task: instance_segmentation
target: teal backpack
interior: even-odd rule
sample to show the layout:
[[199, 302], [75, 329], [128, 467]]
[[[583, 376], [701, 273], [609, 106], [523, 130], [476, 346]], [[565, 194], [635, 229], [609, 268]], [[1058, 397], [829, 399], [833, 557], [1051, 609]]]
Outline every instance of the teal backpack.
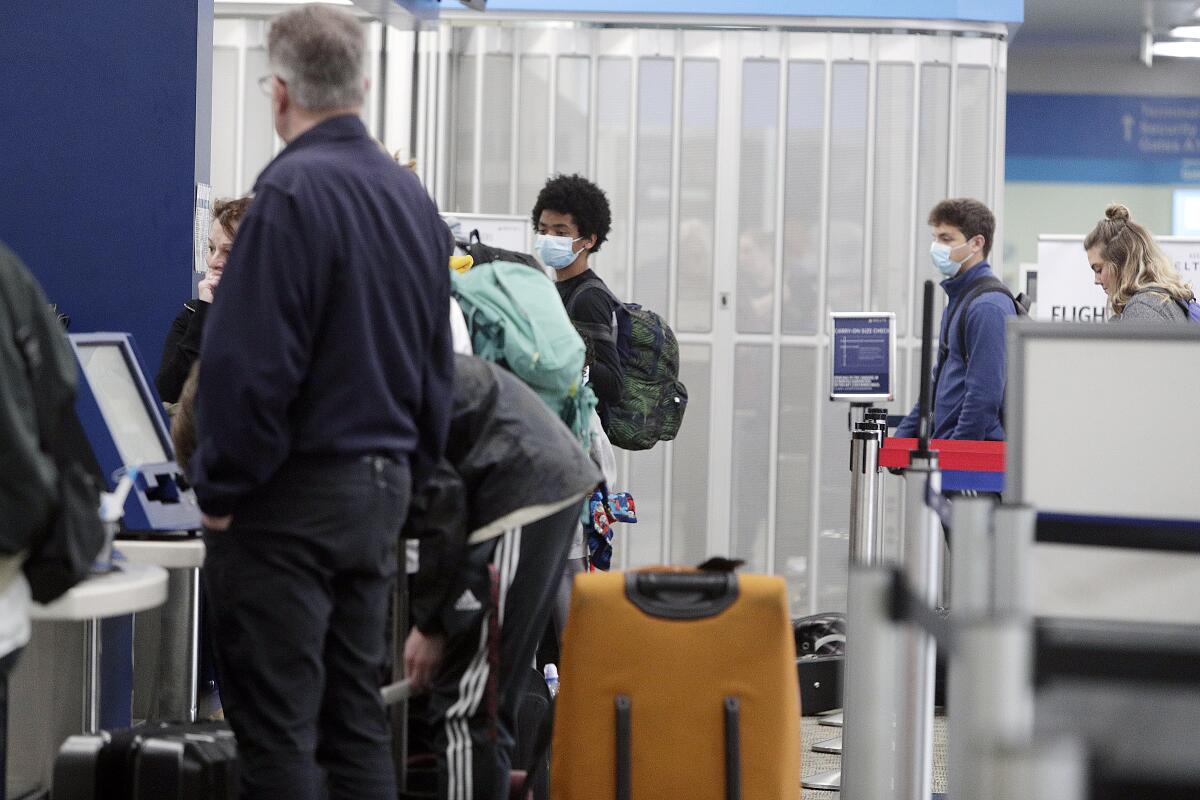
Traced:
[[505, 261], [493, 261], [472, 267], [467, 273], [451, 273], [451, 289], [465, 316], [475, 355], [505, 367], [533, 389], [576, 435], [583, 446], [587, 448], [591, 411], [596, 407], [596, 398], [590, 387], [582, 384], [585, 346], [567, 315], [553, 282], [539, 269], [524, 264]]

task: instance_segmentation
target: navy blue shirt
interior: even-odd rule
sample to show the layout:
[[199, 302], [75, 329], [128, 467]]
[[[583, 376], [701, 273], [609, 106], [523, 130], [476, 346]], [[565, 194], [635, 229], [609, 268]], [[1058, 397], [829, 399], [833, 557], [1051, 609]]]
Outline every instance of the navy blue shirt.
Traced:
[[452, 403], [453, 362], [449, 321], [449, 236], [434, 204], [414, 174], [396, 163], [377, 146], [356, 115], [329, 119], [293, 140], [259, 176], [254, 198], [239, 230], [204, 330], [196, 410], [198, 443], [191, 470], [202, 510], [217, 517], [236, 512], [238, 503], [268, 482], [288, 457], [388, 454], [410, 462], [416, 484], [429, 473], [444, 449]]
[[[948, 352], [940, 373], [934, 404], [934, 418], [931, 438], [959, 440], [1004, 440], [1005, 434], [1000, 417], [1004, 396], [1006, 373], [1006, 320], [1017, 315], [1012, 299], [996, 291], [980, 295], [962, 313], [966, 314], [966, 342], [958, 340], [958, 319], [950, 329], [950, 322], [959, 311], [958, 304], [973, 282], [996, 276], [985, 261], [940, 284], [948, 295], [949, 303], [942, 317], [939, 341], [947, 342]], [[899, 437], [915, 437], [919, 430], [919, 407], [915, 406], [894, 433]]]

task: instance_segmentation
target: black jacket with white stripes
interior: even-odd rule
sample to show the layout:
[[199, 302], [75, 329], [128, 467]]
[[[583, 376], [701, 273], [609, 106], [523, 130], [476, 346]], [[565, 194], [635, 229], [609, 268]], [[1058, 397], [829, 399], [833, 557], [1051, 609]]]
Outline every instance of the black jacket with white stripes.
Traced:
[[427, 634], [441, 630], [440, 616], [455, 599], [448, 594], [466, 548], [491, 540], [506, 531], [542, 519], [574, 503], [581, 504], [604, 477], [572, 433], [532, 390], [508, 371], [473, 356], [456, 355], [451, 422], [445, 454], [428, 483], [415, 494], [402, 536], [421, 540], [419, 569], [411, 590], [415, 626]]

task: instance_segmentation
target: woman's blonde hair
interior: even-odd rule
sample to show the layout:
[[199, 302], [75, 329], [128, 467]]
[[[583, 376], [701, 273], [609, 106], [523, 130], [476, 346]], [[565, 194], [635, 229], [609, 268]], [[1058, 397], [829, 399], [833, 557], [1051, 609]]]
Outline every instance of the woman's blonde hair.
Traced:
[[1105, 216], [1086, 237], [1083, 244], [1085, 251], [1100, 245], [1102, 259], [1113, 266], [1116, 272], [1116, 289], [1109, 298], [1113, 312], [1120, 314], [1134, 294], [1147, 289], [1158, 289], [1169, 295], [1171, 299], [1185, 302], [1194, 299], [1193, 289], [1179, 276], [1173, 264], [1146, 228], [1130, 220], [1130, 210], [1123, 205], [1113, 204], [1106, 209]]
[[200, 362], [195, 361], [182, 388], [175, 412], [171, 420], [171, 434], [177, 463], [184, 477], [190, 480], [188, 473], [188, 466], [197, 445], [197, 435], [195, 421], [195, 404]]

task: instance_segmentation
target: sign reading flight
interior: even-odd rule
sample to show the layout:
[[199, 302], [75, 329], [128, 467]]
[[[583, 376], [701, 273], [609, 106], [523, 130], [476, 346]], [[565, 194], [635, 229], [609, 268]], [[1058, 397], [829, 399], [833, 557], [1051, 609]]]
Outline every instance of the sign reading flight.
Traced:
[[[1037, 293], [1033, 317], [1040, 320], [1076, 322], [1104, 322], [1108, 317], [1107, 298], [1102, 288], [1095, 284], [1095, 278], [1083, 247], [1083, 235], [1042, 235], [1038, 243]], [[1183, 279], [1200, 295], [1200, 240], [1189, 237], [1157, 237], [1157, 241]]]

